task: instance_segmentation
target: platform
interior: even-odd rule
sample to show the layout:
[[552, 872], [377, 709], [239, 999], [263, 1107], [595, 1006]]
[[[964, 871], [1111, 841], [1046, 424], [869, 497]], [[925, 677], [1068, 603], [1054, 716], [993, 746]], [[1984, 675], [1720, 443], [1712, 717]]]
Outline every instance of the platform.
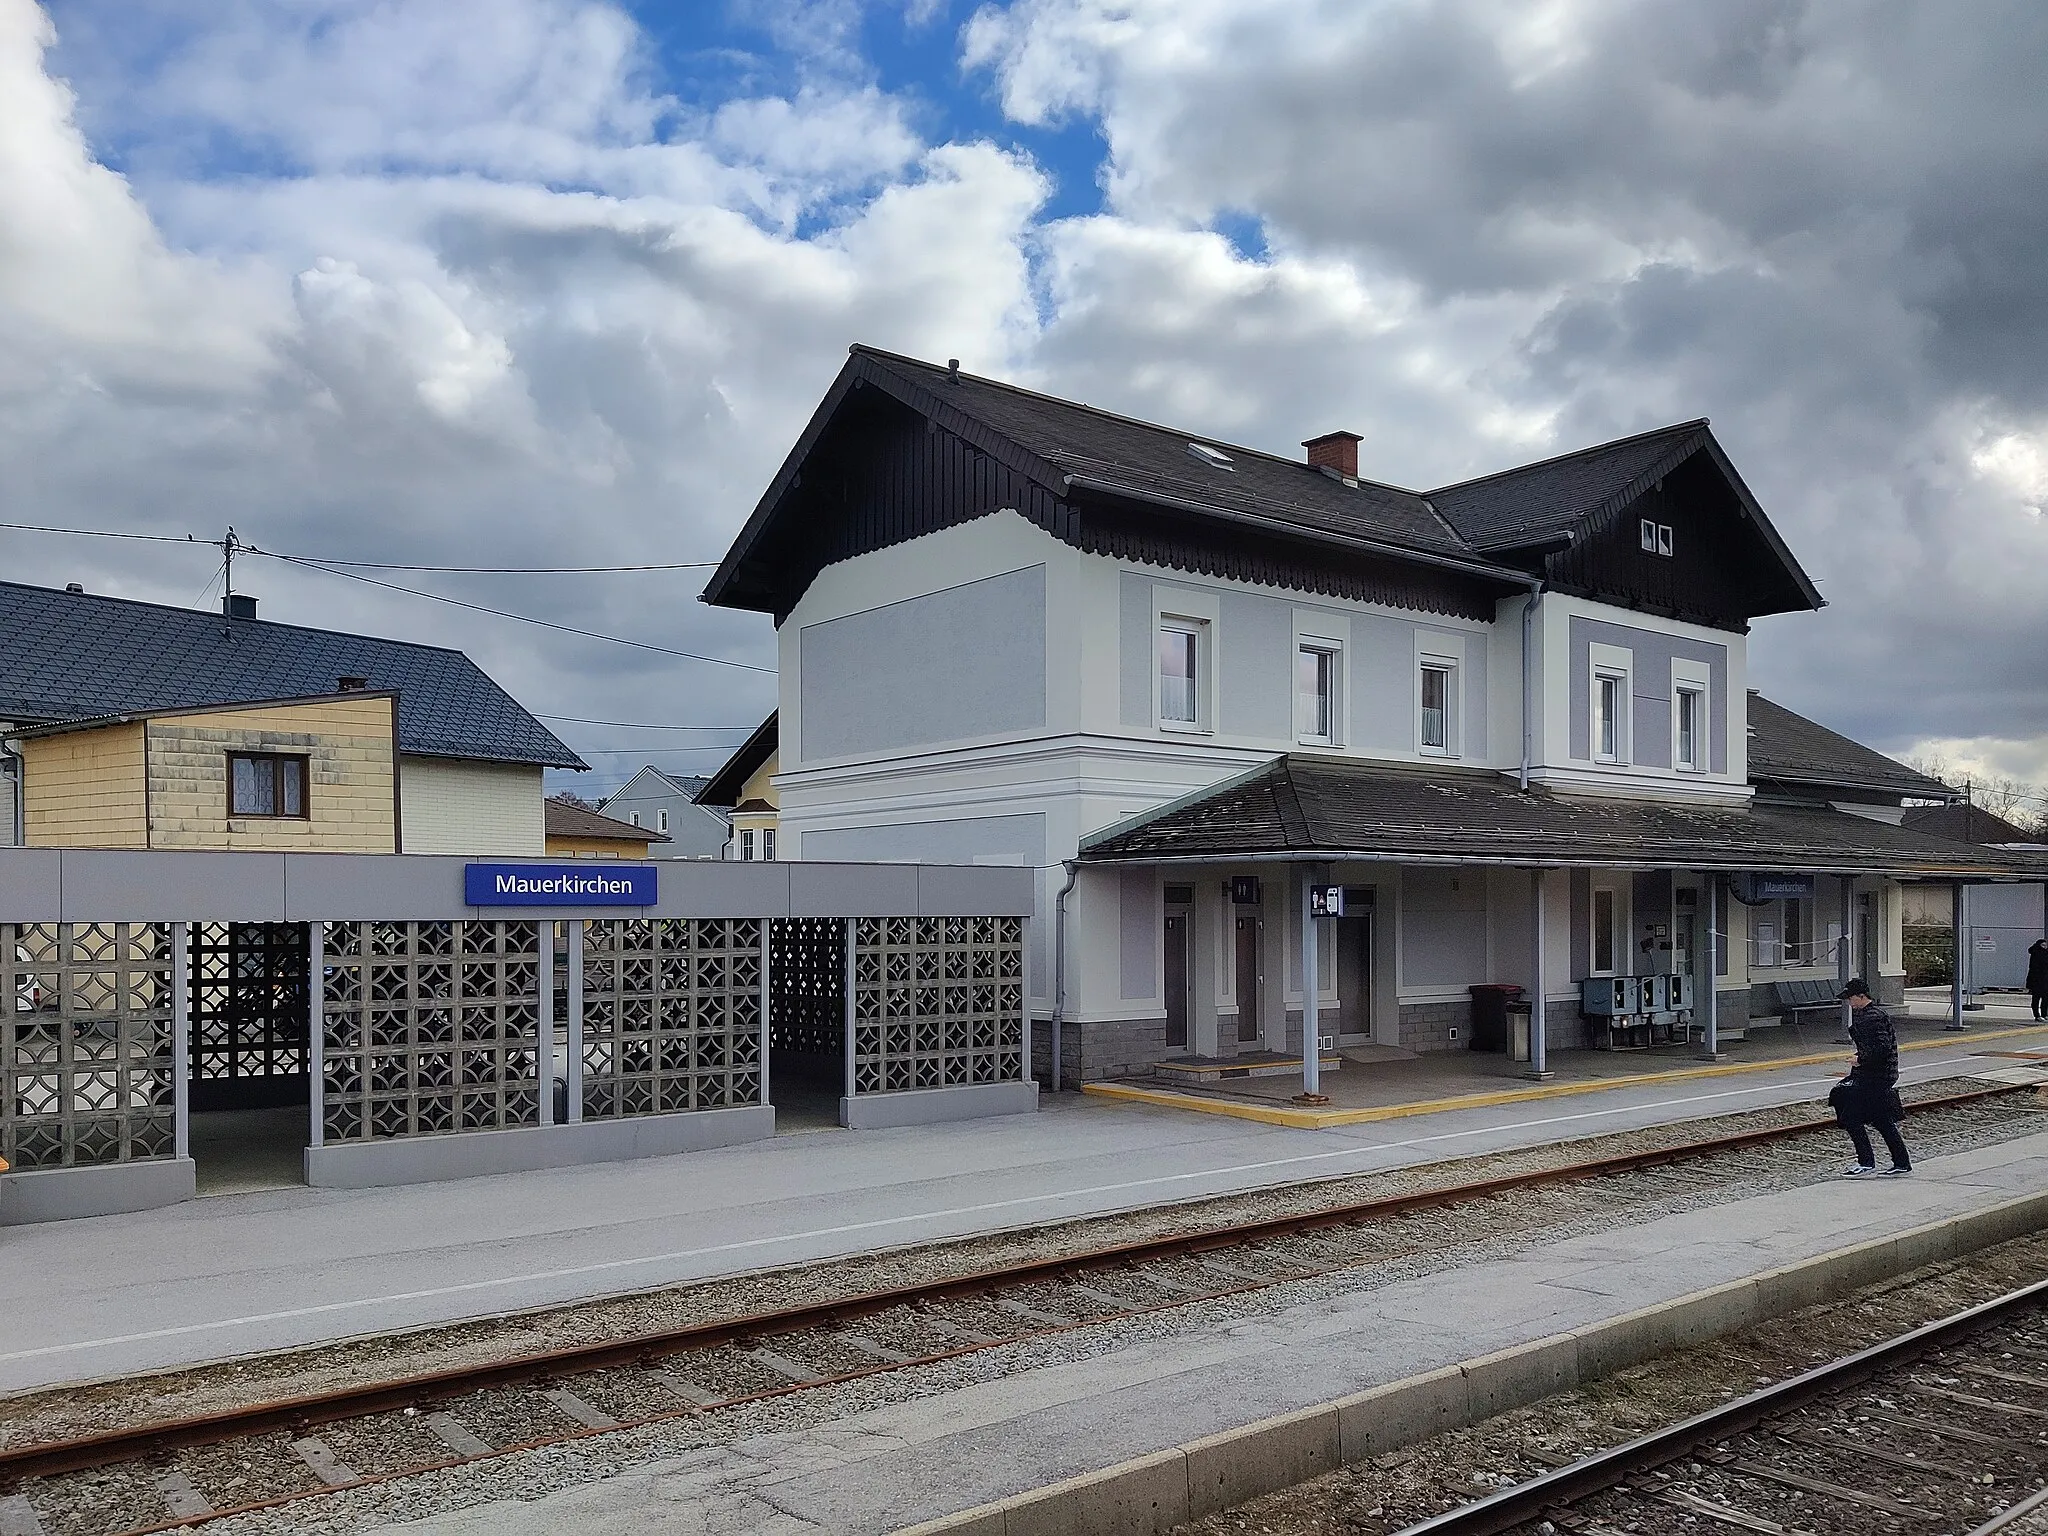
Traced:
[[[95, 1378], [507, 1312], [885, 1248], [1473, 1154], [1821, 1097], [1838, 1072], [1793, 1062], [1724, 1079], [1611, 1083], [1604, 1092], [1555, 1103], [1450, 1103], [1423, 1116], [1310, 1131], [1067, 1095], [1047, 1098], [1038, 1113], [977, 1122], [853, 1133], [821, 1132], [682, 1156], [375, 1190], [290, 1189], [214, 1196], [159, 1210], [10, 1229], [0, 1241], [0, 1391]], [[2010, 1069], [2014, 1059], [1974, 1054], [2009, 1046], [1963, 1035], [1906, 1057], [1908, 1080]]]
[[[1291, 1101], [1304, 1090], [1299, 1064], [1286, 1071], [1262, 1054], [1259, 1074], [1231, 1079], [1159, 1073], [1085, 1085], [1084, 1092], [1092, 1096], [1304, 1129], [1327, 1129], [1434, 1113], [1453, 1108], [1493, 1107], [1572, 1097], [1625, 1085], [1667, 1085], [1797, 1067], [1845, 1069], [1852, 1052], [1831, 1022], [1754, 1027], [1743, 1039], [1726, 1043], [1719, 1059], [1706, 1062], [1696, 1042], [1625, 1051], [1553, 1050], [1549, 1057], [1550, 1078], [1531, 1082], [1527, 1067], [1497, 1052], [1443, 1051], [1417, 1055], [1373, 1047], [1342, 1051], [1335, 1071], [1326, 1057], [1318, 1086], [1330, 1105], [1307, 1109]], [[1968, 1042], [1971, 1049], [2048, 1047], [2048, 1026], [2032, 1026], [2023, 1000], [2010, 1018], [2004, 1009], [1971, 1014], [1972, 1025], [1960, 1035], [1946, 1029], [1946, 1014], [1938, 1019], [1893, 1013], [1902, 1051], [1911, 1054]]]
[[[507, 1498], [380, 1530], [390, 1536], [540, 1536], [566, 1529], [588, 1536], [624, 1536], [654, 1528], [779, 1536], [816, 1531], [875, 1536], [1105, 1468], [1172, 1451], [1193, 1441], [1575, 1330], [1592, 1330], [1640, 1309], [1978, 1211], [2048, 1188], [2048, 1134], [1928, 1161], [1911, 1181], [1826, 1182], [1557, 1241], [1505, 1258], [1176, 1331], [812, 1426], [658, 1454], [596, 1482], [547, 1492], [566, 1475], [562, 1452], [536, 1463], [534, 1498]], [[1493, 1388], [1504, 1407], [1546, 1391], [1540, 1381], [1509, 1381], [1504, 1368]], [[521, 1457], [494, 1464], [491, 1487], [522, 1491]], [[1061, 1528], [1042, 1518], [1028, 1529]]]

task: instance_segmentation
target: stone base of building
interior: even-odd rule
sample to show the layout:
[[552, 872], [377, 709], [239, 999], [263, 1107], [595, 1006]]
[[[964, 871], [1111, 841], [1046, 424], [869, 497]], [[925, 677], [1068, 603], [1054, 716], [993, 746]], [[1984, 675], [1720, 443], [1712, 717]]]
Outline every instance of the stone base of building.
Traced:
[[767, 1139], [774, 1134], [775, 1113], [771, 1105], [734, 1108], [479, 1132], [331, 1144], [305, 1150], [306, 1183], [317, 1187], [340, 1188], [381, 1187], [676, 1154]]
[[28, 1224], [151, 1209], [193, 1199], [196, 1192], [196, 1165], [190, 1157], [24, 1171], [0, 1176], [0, 1225]]
[[1035, 1081], [1020, 1082], [967, 1085], [844, 1097], [839, 1100], [841, 1124], [850, 1129], [872, 1129], [924, 1125], [1013, 1114], [1035, 1113], [1040, 1089]]

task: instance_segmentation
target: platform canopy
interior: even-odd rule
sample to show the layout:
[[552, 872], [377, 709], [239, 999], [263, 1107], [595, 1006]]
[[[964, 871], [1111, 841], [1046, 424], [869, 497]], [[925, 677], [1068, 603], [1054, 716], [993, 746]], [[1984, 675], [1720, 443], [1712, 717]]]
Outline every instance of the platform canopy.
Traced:
[[1290, 755], [1112, 826], [1083, 841], [1078, 859], [1085, 864], [1354, 860], [1481, 865], [1713, 870], [1886, 876], [1900, 879], [2029, 880], [2048, 878], [2048, 854], [1969, 844], [1818, 805], [1751, 804], [1745, 807], [1712, 807], [1523, 790], [1495, 771], [1441, 767], [1404, 768]]

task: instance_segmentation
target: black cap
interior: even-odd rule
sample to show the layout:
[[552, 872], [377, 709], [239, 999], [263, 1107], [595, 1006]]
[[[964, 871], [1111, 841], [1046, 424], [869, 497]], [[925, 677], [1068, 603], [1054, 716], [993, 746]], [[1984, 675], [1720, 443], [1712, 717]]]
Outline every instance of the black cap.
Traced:
[[1871, 995], [1868, 986], [1862, 978], [1851, 978], [1836, 995], [1837, 1000], [1847, 1000], [1853, 997], [1862, 996], [1867, 997]]

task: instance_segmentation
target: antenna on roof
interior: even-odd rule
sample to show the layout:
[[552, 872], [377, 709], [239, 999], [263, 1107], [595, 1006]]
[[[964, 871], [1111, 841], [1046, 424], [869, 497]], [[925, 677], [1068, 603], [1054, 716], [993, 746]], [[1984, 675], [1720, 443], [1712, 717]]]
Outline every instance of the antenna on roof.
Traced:
[[949, 383], [957, 385], [960, 381], [960, 361], [956, 358], [949, 358], [947, 363]]

